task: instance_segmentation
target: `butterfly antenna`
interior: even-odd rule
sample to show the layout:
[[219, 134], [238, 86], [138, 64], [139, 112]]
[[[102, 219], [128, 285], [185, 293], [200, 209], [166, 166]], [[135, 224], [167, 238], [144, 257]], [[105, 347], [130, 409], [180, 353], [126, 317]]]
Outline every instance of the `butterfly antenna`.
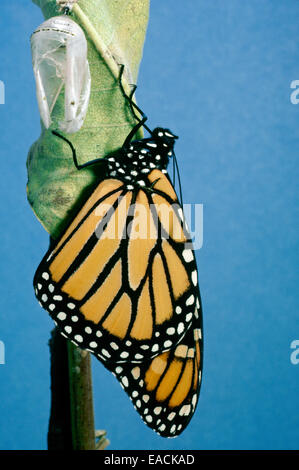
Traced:
[[175, 188], [176, 174], [176, 168], [174, 160], [174, 157], [173, 160], [172, 164], [173, 170], [173, 185]]
[[[182, 207], [183, 205], [182, 187], [181, 183], [180, 174], [180, 173], [178, 164], [175, 152], [173, 150], [173, 154], [174, 170], [174, 176], [175, 174], [175, 170], [176, 170], [178, 177], [178, 181], [180, 197], [180, 203]], [[174, 185], [175, 183], [175, 176], [174, 178]]]

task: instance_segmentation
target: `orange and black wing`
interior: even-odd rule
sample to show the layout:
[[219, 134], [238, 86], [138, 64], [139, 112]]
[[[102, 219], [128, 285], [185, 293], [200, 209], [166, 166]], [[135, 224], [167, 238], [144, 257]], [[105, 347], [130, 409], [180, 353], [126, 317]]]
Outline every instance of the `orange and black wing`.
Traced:
[[197, 281], [197, 269], [193, 251], [190, 247], [186, 248], [190, 242], [186, 233], [181, 209], [168, 177], [157, 169], [149, 174], [148, 183], [152, 190], [140, 189], [130, 190], [119, 180], [107, 179], [100, 184], [56, 245], [47, 254], [37, 270], [34, 281], [35, 292], [40, 303], [50, 314], [65, 336], [81, 347], [90, 351], [103, 361], [119, 362], [128, 360], [136, 362], [150, 358], [171, 348], [179, 342], [190, 326], [196, 312], [200, 311], [200, 299]]
[[200, 317], [195, 316], [191, 326], [179, 344], [167, 351], [139, 364], [133, 364], [129, 362], [122, 364], [104, 364], [116, 376], [122, 387], [129, 396], [136, 410], [147, 425], [163, 437], [174, 437], [180, 434], [185, 428], [194, 414], [196, 407], [201, 384], [202, 372], [202, 327]]
[[[119, 152], [104, 159], [106, 166], [106, 179], [99, 184], [60, 239], [51, 247], [38, 268], [34, 278], [35, 293], [42, 307], [47, 310], [58, 326], [61, 333], [77, 345], [92, 352], [117, 378], [146, 424], [164, 437], [174, 437], [182, 432], [194, 413], [200, 388], [202, 365], [202, 317], [197, 268], [192, 245], [182, 209], [166, 170], [170, 157], [175, 158], [173, 149], [176, 136], [168, 129], [157, 128], [149, 132], [151, 137], [131, 142], [136, 129], [145, 122], [144, 118], [128, 136]], [[77, 169], [97, 163], [98, 159], [82, 165], [78, 164], [74, 147], [68, 140], [61, 136], [72, 148], [74, 163]]]

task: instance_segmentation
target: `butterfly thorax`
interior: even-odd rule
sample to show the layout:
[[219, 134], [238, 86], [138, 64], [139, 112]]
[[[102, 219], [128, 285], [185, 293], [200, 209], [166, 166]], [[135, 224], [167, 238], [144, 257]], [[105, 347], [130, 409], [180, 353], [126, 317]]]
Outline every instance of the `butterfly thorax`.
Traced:
[[115, 177], [127, 183], [128, 189], [132, 189], [136, 186], [144, 187], [147, 183], [147, 177], [152, 170], [159, 169], [164, 173], [168, 173], [166, 169], [170, 158], [172, 157], [174, 144], [176, 137], [168, 129], [156, 128], [152, 133], [152, 137], [130, 142], [128, 146], [122, 148], [118, 154], [107, 158], [108, 164], [108, 173], [110, 177]]

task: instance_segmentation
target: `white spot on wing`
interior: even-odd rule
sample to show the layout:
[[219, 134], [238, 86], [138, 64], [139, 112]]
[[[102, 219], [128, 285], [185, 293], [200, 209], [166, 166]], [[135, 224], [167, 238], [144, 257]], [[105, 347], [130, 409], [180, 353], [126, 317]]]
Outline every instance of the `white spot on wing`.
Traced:
[[189, 306], [193, 304], [195, 300], [194, 295], [191, 295], [186, 301], [186, 306]]
[[58, 319], [62, 321], [66, 319], [67, 315], [63, 312], [60, 312], [57, 316]]
[[193, 259], [193, 254], [191, 249], [185, 249], [182, 254], [185, 261], [187, 262], [191, 262]]
[[128, 379], [125, 375], [122, 379], [122, 382], [125, 387], [128, 387], [129, 384]]
[[197, 280], [197, 272], [198, 271], [194, 270], [191, 275], [191, 278], [194, 286], [196, 286], [198, 281]]

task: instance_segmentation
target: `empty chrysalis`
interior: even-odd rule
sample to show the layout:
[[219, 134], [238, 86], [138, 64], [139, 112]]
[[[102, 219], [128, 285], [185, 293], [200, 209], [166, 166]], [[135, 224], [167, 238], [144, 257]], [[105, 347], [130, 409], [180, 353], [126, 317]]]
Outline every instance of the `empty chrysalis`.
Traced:
[[[87, 42], [83, 31], [80, 26], [65, 15], [53, 17], [41, 24], [34, 32], [31, 37], [32, 62], [36, 83], [36, 90], [39, 109], [44, 126], [48, 128], [54, 122], [64, 133], [73, 133], [78, 131], [83, 124], [86, 114], [89, 102], [91, 82], [89, 66], [87, 58]], [[64, 88], [64, 117], [62, 121], [56, 122], [54, 108], [58, 97]]]

